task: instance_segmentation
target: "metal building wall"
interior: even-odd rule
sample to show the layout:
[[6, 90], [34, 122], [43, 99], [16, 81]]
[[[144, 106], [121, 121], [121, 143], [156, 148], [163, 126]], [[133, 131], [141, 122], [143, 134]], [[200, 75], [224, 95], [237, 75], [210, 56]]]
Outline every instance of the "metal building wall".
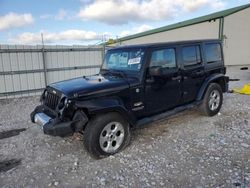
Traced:
[[167, 31], [148, 35], [128, 40], [123, 41], [119, 44], [114, 44], [113, 46], [121, 45], [140, 44], [147, 43], [164, 42], [179, 41], [183, 40], [210, 39], [216, 39], [220, 38], [223, 39], [223, 46], [225, 61], [225, 65], [249, 65], [250, 63], [250, 20], [250, 8], [248, 8], [229, 15], [221, 19], [221, 26], [220, 23], [220, 19], [218, 19], [188, 26]]
[[[217, 39], [219, 36], [219, 19], [215, 19], [217, 20], [209, 21], [192, 25], [162, 32], [136, 38], [124, 41], [121, 42], [121, 45], [143, 44], [147, 43], [168, 42], [185, 40], [189, 40], [210, 39]], [[114, 46], [117, 45], [116, 43]]]
[[225, 61], [226, 65], [250, 65], [250, 8], [246, 8], [248, 9], [245, 9], [230, 15], [224, 18], [224, 27], [223, 31], [224, 39], [224, 53]]
[[77, 46], [44, 46], [44, 48], [41, 46], [10, 45], [0, 45], [0, 98], [5, 98], [36, 95], [41, 93], [41, 90], [45, 87], [46, 83], [48, 84], [62, 80], [78, 77], [85, 75], [97, 74], [103, 58], [103, 48], [100, 46], [95, 47]]

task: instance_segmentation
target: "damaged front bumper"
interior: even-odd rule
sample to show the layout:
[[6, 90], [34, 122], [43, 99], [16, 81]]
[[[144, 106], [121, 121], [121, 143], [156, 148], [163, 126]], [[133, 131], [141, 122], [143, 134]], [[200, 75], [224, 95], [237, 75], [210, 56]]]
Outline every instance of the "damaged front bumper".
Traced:
[[72, 121], [69, 120], [65, 121], [60, 118], [59, 118], [57, 113], [46, 106], [45, 105], [41, 105], [36, 107], [34, 111], [30, 114], [31, 120], [32, 122], [42, 126], [44, 133], [45, 134], [55, 136], [59, 136], [63, 137], [72, 135], [75, 132], [82, 130], [84, 125], [86, 124], [88, 120], [87, 116], [83, 113], [76, 113]]

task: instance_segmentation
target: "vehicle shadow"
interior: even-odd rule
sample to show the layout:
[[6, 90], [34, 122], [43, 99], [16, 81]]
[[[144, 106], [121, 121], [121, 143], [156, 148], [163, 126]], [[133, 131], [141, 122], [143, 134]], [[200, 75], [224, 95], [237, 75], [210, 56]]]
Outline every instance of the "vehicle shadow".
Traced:
[[176, 114], [160, 120], [138, 127], [132, 130], [131, 131], [131, 138], [130, 145], [127, 147], [131, 147], [134, 144], [149, 144], [160, 138], [165, 136], [170, 137], [175, 135], [172, 135], [171, 129], [173, 129], [176, 127], [181, 126], [192, 119], [200, 118], [202, 116], [196, 107], [195, 108], [183, 111]]

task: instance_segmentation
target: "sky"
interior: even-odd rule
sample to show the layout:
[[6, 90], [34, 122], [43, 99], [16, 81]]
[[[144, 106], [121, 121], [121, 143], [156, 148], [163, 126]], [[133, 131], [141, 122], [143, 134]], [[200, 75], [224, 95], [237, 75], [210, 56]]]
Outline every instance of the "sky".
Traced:
[[222, 10], [250, 3], [250, 0], [0, 0], [0, 44], [42, 44], [41, 33], [43, 34], [43, 39], [45, 44], [88, 45], [98, 44], [111, 38], [115, 39], [137, 33], [164, 26], [189, 19], [201, 16]]

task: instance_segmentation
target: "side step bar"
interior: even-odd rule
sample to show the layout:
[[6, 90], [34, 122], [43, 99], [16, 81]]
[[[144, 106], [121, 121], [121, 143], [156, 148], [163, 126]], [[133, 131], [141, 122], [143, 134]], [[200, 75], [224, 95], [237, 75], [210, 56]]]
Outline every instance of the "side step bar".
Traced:
[[192, 108], [199, 105], [200, 103], [201, 105], [201, 101], [195, 101], [195, 102], [182, 106], [177, 107], [171, 110], [164, 112], [160, 114], [155, 115], [141, 119], [136, 123], [135, 127], [139, 127], [153, 122], [161, 120], [176, 114], [185, 110], [188, 109]]

